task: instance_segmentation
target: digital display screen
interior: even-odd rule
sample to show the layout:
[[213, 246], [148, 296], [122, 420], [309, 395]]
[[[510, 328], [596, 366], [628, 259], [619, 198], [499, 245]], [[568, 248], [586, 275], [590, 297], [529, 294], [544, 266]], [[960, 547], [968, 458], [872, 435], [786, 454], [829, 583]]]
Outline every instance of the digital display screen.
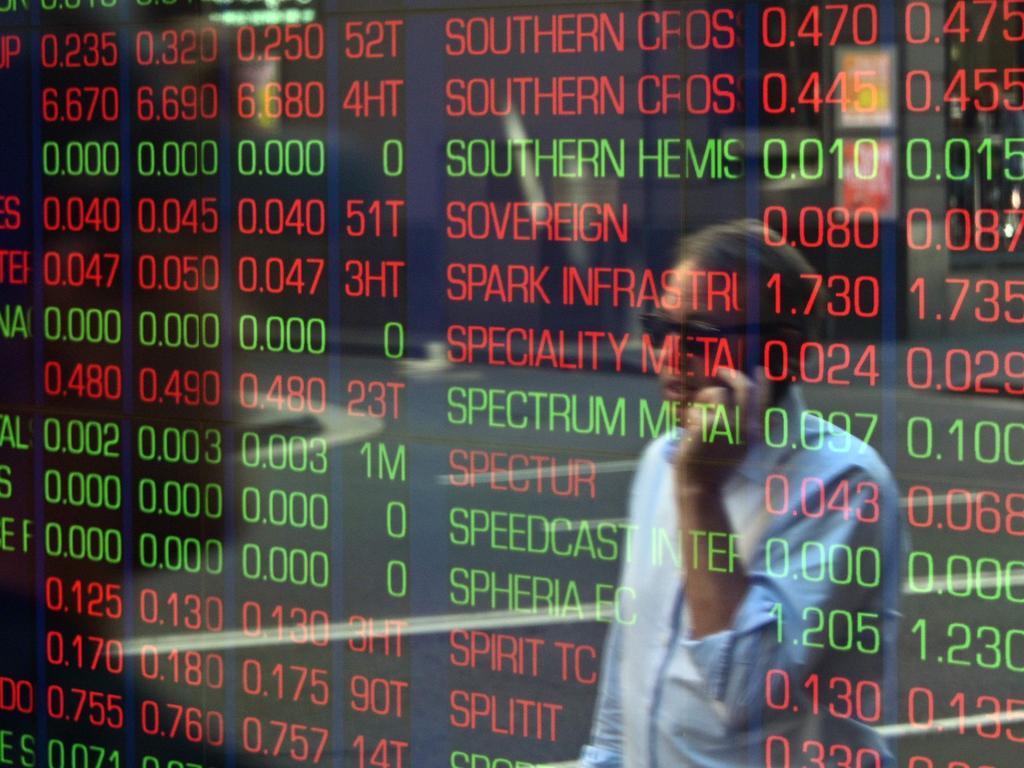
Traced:
[[704, 766], [771, 768], [1018, 768], [1024, 739], [1024, 559], [1018, 549], [1024, 535], [1024, 1], [985, 0], [546, 3], [408, 0], [0, 0], [0, 768], [88, 768]]

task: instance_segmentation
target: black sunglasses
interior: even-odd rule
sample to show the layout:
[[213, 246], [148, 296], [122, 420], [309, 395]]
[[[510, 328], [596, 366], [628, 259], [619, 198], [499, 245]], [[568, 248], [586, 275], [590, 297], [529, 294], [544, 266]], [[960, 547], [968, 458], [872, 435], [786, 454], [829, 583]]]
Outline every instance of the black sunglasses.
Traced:
[[641, 326], [655, 346], [660, 347], [670, 335], [678, 335], [681, 339], [692, 338], [724, 338], [730, 336], [742, 336], [757, 333], [767, 338], [777, 338], [779, 329], [786, 327], [794, 327], [787, 324], [765, 324], [761, 323], [720, 326], [702, 320], [691, 320], [681, 323], [659, 312], [645, 312], [640, 315]]

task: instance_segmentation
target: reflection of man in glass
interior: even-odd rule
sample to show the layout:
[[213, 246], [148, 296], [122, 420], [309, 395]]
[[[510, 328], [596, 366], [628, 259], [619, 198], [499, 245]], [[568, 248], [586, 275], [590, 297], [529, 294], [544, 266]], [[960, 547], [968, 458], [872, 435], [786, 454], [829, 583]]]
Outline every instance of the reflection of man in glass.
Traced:
[[[739, 347], [779, 350], [770, 378], [778, 379], [788, 349], [789, 371], [798, 371], [800, 345], [812, 336], [815, 322], [814, 271], [794, 248], [766, 246], [760, 222], [742, 221], [713, 227], [683, 241], [679, 264], [680, 301], [666, 296], [659, 314], [645, 317], [645, 328], [655, 344], [678, 336], [684, 349], [682, 371], [662, 372], [663, 397], [678, 405], [682, 429], [649, 445], [640, 462], [630, 497], [630, 521], [636, 525], [635, 546], [620, 578], [636, 592], [636, 624], [614, 626], [609, 636], [591, 742], [583, 751], [583, 766], [737, 767], [888, 766], [891, 758], [872, 725], [889, 717], [900, 544], [898, 493], [890, 473], [876, 451], [835, 424], [878, 436], [876, 416], [831, 414], [827, 420], [805, 408], [799, 388], [788, 381], [768, 381], [761, 365], [747, 364]], [[706, 289], [712, 270], [738, 280], [739, 307], [709, 298]], [[708, 357], [730, 344], [736, 367], [715, 369]]]

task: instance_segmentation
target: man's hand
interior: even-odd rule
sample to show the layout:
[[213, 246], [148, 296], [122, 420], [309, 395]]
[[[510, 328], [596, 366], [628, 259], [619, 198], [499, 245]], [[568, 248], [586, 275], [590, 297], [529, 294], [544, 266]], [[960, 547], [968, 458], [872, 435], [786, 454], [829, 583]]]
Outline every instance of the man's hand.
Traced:
[[[706, 491], [718, 491], [735, 468], [742, 462], [751, 446], [762, 440], [764, 415], [770, 401], [770, 387], [765, 377], [763, 368], [759, 367], [753, 380], [741, 371], [722, 368], [714, 380], [716, 384], [700, 390], [685, 411], [684, 420], [687, 436], [681, 445], [676, 458], [677, 484], [681, 487], [700, 488]], [[711, 439], [717, 423], [721, 430], [726, 424], [734, 434], [732, 442], [722, 433]]]
[[[726, 514], [721, 490], [725, 481], [743, 460], [754, 443], [762, 439], [764, 414], [769, 402], [770, 393], [763, 369], [759, 368], [753, 381], [740, 371], [724, 370], [715, 379], [716, 385], [701, 389], [685, 414], [687, 435], [677, 454], [675, 468], [677, 514], [684, 560], [686, 564], [687, 600], [691, 615], [691, 633], [698, 638], [729, 627], [736, 610], [745, 596], [748, 586], [746, 573], [742, 566], [726, 570], [711, 567], [699, 543], [724, 536], [731, 542], [733, 533]], [[712, 441], [716, 419], [725, 419], [734, 429], [738, 422], [740, 434], [732, 434], [732, 442], [723, 434]]]

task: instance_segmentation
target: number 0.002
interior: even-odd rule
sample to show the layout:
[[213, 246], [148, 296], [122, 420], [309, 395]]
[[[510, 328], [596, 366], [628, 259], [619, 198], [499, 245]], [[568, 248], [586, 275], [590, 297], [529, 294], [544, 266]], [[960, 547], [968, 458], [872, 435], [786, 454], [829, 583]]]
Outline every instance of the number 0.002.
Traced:
[[64, 420], [48, 416], [43, 423], [43, 445], [46, 452], [109, 458], [117, 458], [121, 455], [119, 447], [121, 433], [119, 423], [92, 420], [70, 419]]

